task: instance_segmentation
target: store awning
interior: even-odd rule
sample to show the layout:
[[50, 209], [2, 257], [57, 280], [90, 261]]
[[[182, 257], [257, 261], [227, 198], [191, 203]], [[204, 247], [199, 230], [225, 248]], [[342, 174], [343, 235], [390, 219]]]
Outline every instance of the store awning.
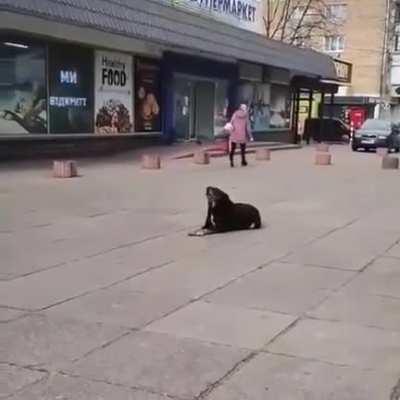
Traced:
[[126, 1], [116, 0], [112, 2], [104, 0], [89, 1], [85, 0], [0, 0], [0, 10], [43, 18], [52, 21], [87, 27], [125, 36], [137, 38], [167, 46], [172, 46], [197, 52], [201, 52], [293, 70], [308, 76], [312, 75], [327, 79], [336, 79], [336, 74], [334, 65], [330, 57], [312, 50], [301, 49], [276, 41], [268, 40], [263, 36], [192, 13], [162, 4], [154, 0], [134, 0]]

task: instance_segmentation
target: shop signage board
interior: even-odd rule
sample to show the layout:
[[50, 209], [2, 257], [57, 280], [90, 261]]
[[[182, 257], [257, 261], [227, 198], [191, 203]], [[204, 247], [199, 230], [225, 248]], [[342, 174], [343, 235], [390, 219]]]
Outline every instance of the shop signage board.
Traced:
[[93, 133], [93, 102], [94, 82], [93, 53], [91, 50], [73, 46], [57, 44], [53, 44], [49, 46], [49, 88], [50, 132], [63, 134], [88, 133]]
[[350, 84], [352, 79], [352, 64], [339, 59], [335, 59], [333, 60], [336, 72], [337, 78], [337, 80], [341, 82]]
[[255, 31], [262, 34], [265, 33], [265, 29], [263, 21], [265, 6], [263, 0], [157, 0], [175, 7], [179, 7], [187, 10], [193, 12], [234, 25], [241, 28]]
[[160, 74], [161, 70], [160, 62], [154, 59], [140, 58], [135, 58], [135, 132], [160, 132], [162, 128], [161, 123], [161, 78]]
[[112, 134], [129, 133], [133, 131], [133, 81], [132, 77], [133, 71], [133, 61], [132, 56], [122, 53], [100, 51], [96, 51], [95, 56], [95, 132], [98, 134]]

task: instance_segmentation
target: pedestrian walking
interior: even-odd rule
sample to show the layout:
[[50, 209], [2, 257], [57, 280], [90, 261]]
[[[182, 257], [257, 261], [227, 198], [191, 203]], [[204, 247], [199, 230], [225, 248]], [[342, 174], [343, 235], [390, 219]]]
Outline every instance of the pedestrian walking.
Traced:
[[228, 130], [230, 135], [229, 139], [230, 143], [230, 151], [229, 155], [231, 167], [234, 167], [234, 155], [238, 144], [239, 144], [241, 153], [241, 166], [247, 166], [246, 155], [246, 145], [248, 141], [254, 141], [251, 131], [249, 117], [248, 108], [246, 104], [241, 104], [238, 110], [234, 112], [229, 125], [228, 123]]

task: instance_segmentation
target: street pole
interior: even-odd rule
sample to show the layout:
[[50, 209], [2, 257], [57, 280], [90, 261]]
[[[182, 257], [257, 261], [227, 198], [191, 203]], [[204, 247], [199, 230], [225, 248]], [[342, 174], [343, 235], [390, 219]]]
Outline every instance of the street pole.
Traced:
[[388, 101], [387, 91], [388, 85], [388, 56], [389, 34], [391, 7], [391, 0], [386, 0], [385, 16], [384, 33], [383, 43], [382, 50], [381, 71], [380, 76], [380, 96], [379, 117], [385, 119], [391, 116], [387, 109], [387, 104], [391, 104]]

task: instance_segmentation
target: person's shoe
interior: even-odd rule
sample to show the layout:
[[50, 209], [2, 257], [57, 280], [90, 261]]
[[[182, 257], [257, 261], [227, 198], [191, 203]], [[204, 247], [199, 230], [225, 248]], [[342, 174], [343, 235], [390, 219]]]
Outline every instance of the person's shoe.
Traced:
[[230, 165], [233, 169], [234, 166], [234, 162], [232, 161], [230, 161]]
[[247, 166], [248, 165], [246, 160], [242, 160], [241, 166], [242, 165], [243, 166]]

